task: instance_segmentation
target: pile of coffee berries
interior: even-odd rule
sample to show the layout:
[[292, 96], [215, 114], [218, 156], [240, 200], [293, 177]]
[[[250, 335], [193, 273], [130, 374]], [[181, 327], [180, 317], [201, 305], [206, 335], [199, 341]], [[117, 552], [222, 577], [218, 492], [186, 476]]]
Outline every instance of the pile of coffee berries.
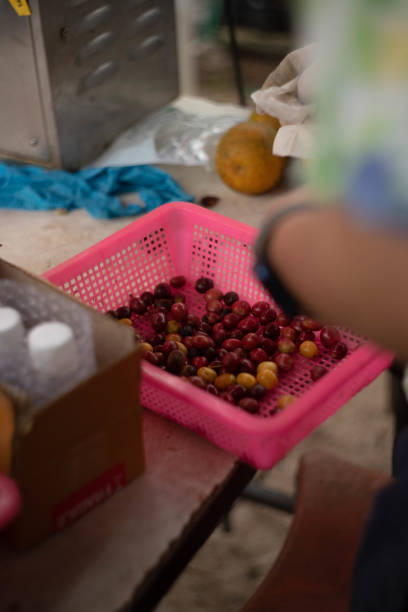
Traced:
[[[321, 327], [317, 322], [302, 314], [292, 319], [283, 313], [278, 313], [264, 300], [251, 305], [234, 291], [224, 293], [215, 287], [211, 278], [201, 277], [194, 283], [195, 290], [202, 295], [206, 313], [202, 316], [198, 316], [189, 311], [185, 296], [181, 291], [187, 282], [185, 276], [175, 276], [167, 283], [159, 283], [152, 292], [146, 291], [137, 296], [130, 295], [128, 304], [108, 313], [121, 322], [134, 328], [142, 341], [143, 359], [175, 375], [185, 378], [194, 385], [233, 404], [250, 413], [258, 413], [260, 400], [279, 384], [279, 378], [294, 368], [296, 353], [312, 361], [322, 350], [328, 352], [333, 359], [342, 359], [347, 353], [347, 346], [341, 339], [338, 329], [332, 326]], [[316, 381], [326, 374], [327, 368], [315, 364], [310, 371], [311, 380]], [[278, 398], [277, 410], [281, 410], [294, 401], [295, 396], [284, 394]], [[141, 329], [146, 322], [150, 322], [151, 332], [143, 333]]]

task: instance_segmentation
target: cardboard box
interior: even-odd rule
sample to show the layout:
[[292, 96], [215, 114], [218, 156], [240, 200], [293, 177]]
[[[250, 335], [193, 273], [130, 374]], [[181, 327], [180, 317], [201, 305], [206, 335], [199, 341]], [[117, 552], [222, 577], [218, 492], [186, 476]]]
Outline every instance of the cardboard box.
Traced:
[[64, 527], [90, 510], [140, 474], [144, 468], [144, 456], [139, 398], [140, 378], [140, 356], [132, 330], [82, 304], [48, 283], [0, 259], [0, 277], [41, 285], [44, 291], [55, 292], [87, 311], [92, 321], [97, 367], [97, 373], [70, 391], [34, 413], [20, 410], [16, 419], [16, 427], [12, 444], [11, 475], [19, 484], [23, 500], [23, 510], [8, 530], [10, 539], [19, 549], [35, 544], [52, 532]]

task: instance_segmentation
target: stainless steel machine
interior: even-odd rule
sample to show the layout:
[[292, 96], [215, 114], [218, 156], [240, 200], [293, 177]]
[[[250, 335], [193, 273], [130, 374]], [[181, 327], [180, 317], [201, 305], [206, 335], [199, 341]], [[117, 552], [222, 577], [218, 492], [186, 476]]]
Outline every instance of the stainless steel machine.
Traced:
[[143, 116], [167, 103], [178, 95], [177, 57], [174, 6], [174, 0], [30, 0], [31, 16], [18, 16], [8, 0], [0, 0], [0, 157], [52, 167], [61, 167], [72, 170], [77, 169], [93, 159], [107, 146], [118, 133]]

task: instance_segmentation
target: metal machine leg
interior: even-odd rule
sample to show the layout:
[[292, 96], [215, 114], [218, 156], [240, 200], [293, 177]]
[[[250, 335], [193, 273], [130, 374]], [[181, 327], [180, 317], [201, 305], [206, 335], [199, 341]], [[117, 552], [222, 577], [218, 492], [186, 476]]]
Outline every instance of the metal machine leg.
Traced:
[[256, 483], [249, 483], [241, 495], [242, 498], [286, 512], [290, 514], [294, 512], [295, 497], [273, 489], [268, 488]]

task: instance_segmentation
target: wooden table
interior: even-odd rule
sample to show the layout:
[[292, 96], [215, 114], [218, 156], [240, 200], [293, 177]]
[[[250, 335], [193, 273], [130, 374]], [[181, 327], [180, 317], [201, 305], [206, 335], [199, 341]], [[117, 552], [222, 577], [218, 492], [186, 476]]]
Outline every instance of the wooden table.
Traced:
[[[254, 470], [192, 433], [145, 410], [144, 419], [144, 435], [146, 447], [146, 473], [77, 522], [33, 549], [23, 553], [14, 553], [0, 546], [0, 610], [10, 612], [111, 612], [133, 607], [139, 611], [152, 609], [194, 553], [205, 540], [254, 474]], [[65, 215], [54, 212], [29, 212], [0, 210], [0, 256], [33, 272], [40, 274], [135, 220], [131, 218], [108, 221], [95, 220], [82, 210]], [[258, 226], [266, 211], [270, 195], [255, 199], [232, 192], [213, 174], [201, 168], [166, 167], [186, 190], [199, 198], [205, 195], [214, 195], [221, 198], [215, 210]]]
[[146, 473], [72, 525], [33, 549], [20, 553], [10, 551], [4, 546], [0, 548], [0, 609], [4, 612], [110, 612], [124, 609], [151, 610], [192, 556], [205, 540], [253, 475], [253, 470], [194, 434], [146, 410], [144, 416], [144, 436], [146, 447]]

